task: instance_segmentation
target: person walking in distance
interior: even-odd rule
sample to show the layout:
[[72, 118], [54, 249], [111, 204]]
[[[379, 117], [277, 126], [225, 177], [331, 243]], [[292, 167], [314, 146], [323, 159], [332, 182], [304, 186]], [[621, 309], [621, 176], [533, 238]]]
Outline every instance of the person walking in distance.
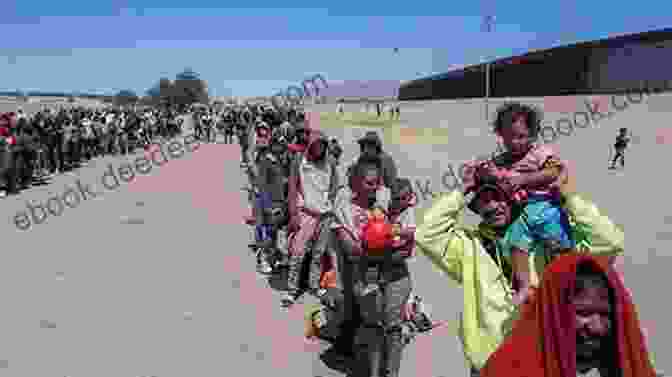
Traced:
[[624, 154], [627, 147], [631, 139], [627, 132], [627, 128], [621, 128], [617, 137], [616, 136], [616, 141], [614, 145], [615, 155], [611, 163], [610, 169], [616, 169], [616, 162], [620, 159], [621, 168], [624, 168]]
[[337, 111], [341, 117], [344, 113], [344, 107], [342, 102], [339, 102], [337, 106]]

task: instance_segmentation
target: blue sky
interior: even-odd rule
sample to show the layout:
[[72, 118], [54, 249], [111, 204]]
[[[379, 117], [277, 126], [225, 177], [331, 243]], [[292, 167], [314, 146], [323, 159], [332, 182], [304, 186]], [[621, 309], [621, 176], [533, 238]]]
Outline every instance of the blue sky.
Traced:
[[[451, 66], [477, 63], [483, 57], [502, 57], [557, 45], [672, 26], [672, 2], [657, 0], [622, 1], [584, 0], [504, 0], [419, 2], [339, 1], [320, 9], [316, 1], [252, 2], [258, 8], [250, 8], [250, 2], [224, 1], [136, 1], [130, 0], [58, 1], [2, 0], [3, 8], [0, 24], [0, 90], [28, 89], [54, 91], [92, 91], [110, 93], [129, 88], [141, 94], [163, 76], [172, 78], [185, 67], [190, 67], [208, 82], [212, 94], [245, 96], [270, 95], [315, 73], [321, 73], [330, 81], [353, 80], [406, 80], [449, 70]], [[483, 33], [481, 26], [484, 14], [496, 14], [495, 33]]]

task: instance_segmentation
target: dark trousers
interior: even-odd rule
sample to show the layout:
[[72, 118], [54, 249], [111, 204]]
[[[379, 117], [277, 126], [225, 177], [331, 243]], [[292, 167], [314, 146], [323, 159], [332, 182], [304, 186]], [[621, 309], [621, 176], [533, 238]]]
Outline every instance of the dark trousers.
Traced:
[[225, 144], [232, 144], [233, 142], [233, 133], [228, 131], [225, 131], [224, 136], [224, 140]]
[[616, 152], [611, 164], [612, 167], [615, 167], [618, 160], [620, 160], [620, 163], [621, 167], [624, 167], [624, 156], [625, 150], [622, 150], [616, 149]]
[[206, 142], [214, 142], [214, 136], [213, 129], [210, 125], [206, 125], [204, 128], [205, 137]]
[[48, 151], [49, 155], [50, 169], [51, 174], [57, 171], [61, 171], [64, 169], [65, 161], [65, 157], [63, 149], [63, 134], [54, 134], [49, 139]]
[[16, 176], [22, 184], [26, 185], [31, 183], [34, 173], [36, 162], [37, 154], [34, 148], [25, 147], [16, 153], [15, 163], [18, 160], [22, 161], [19, 166], [15, 165], [16, 170], [17, 168]]
[[[354, 298], [352, 307], [356, 312], [352, 319], [359, 319], [359, 325], [355, 333], [353, 346], [355, 359], [351, 377], [398, 377], [405, 344], [402, 334], [403, 310], [411, 294], [412, 284], [405, 265], [400, 267], [381, 266], [363, 271], [360, 280], [355, 282], [353, 288]], [[396, 268], [401, 274], [394, 272]]]
[[248, 153], [249, 149], [249, 145], [242, 143], [241, 144], [241, 159], [243, 163], [250, 163]]
[[[307, 241], [303, 250], [295, 245], [291, 246], [294, 251], [289, 258], [290, 263], [287, 283], [289, 292], [293, 295], [298, 297], [306, 288], [310, 291], [314, 291], [319, 290], [323, 258], [325, 257], [332, 233], [331, 234], [330, 226], [333, 221], [331, 217], [324, 217], [318, 221], [318, 223], [314, 229], [303, 228], [298, 232], [307, 231], [312, 231], [312, 233]], [[304, 235], [296, 235], [300, 240]], [[307, 281], [303, 280], [307, 272]], [[295, 239], [291, 242], [300, 242]]]
[[5, 185], [6, 190], [11, 193], [15, 193], [17, 191], [16, 182], [16, 172], [14, 168], [14, 157], [12, 153], [7, 145], [0, 145], [0, 176], [3, 180]]

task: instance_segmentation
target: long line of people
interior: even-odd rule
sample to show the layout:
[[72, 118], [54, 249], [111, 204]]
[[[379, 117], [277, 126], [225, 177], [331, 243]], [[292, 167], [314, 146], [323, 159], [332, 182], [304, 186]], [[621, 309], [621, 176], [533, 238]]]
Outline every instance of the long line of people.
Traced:
[[[607, 288], [621, 296], [623, 279], [613, 266], [624, 251], [624, 232], [579, 193], [568, 165], [550, 146], [536, 143], [542, 117], [537, 109], [513, 102], [498, 109], [494, 129], [503, 152], [488, 160], [472, 161], [464, 171], [464, 189], [440, 195], [426, 213], [421, 226], [416, 228], [413, 207], [417, 201], [409, 180], [399, 177], [393, 158], [386, 152], [374, 131], [358, 141], [361, 153], [341, 177], [336, 170], [343, 151], [337, 140], [330, 140], [298, 111], [292, 119], [261, 119], [264, 109], [253, 110], [248, 119], [255, 119], [240, 136], [242, 166], [250, 180], [252, 214], [245, 222], [255, 227], [253, 249], [259, 273], [274, 274], [286, 269], [288, 292], [280, 302], [285, 308], [296, 304], [306, 292], [316, 298], [319, 304], [306, 306], [306, 335], [331, 342], [330, 355], [348, 362], [349, 377], [399, 376], [403, 349], [417, 333], [431, 330], [436, 325], [422, 307], [422, 299], [413, 292], [407, 261], [417, 251], [465, 290], [460, 335], [466, 360], [473, 375], [498, 376], [515, 370], [521, 356], [507, 343], [506, 350], [498, 351], [509, 337], [523, 343], [525, 326], [519, 318], [522, 311], [527, 319], [536, 316], [556, 316], [539, 305], [553, 298], [542, 295], [570, 281], [585, 281], [585, 275], [565, 273], [581, 265], [591, 265], [588, 275], [606, 281], [589, 287]], [[655, 376], [646, 351], [646, 340], [635, 318], [616, 318], [624, 313], [600, 306], [600, 296], [576, 288], [581, 312], [563, 300], [552, 303], [576, 315], [576, 322], [567, 322], [576, 332], [562, 350], [569, 352], [569, 360], [550, 349], [543, 351], [554, 355], [526, 364], [534, 372], [511, 375], [574, 377], [596, 372], [598, 376]], [[614, 323], [626, 322], [629, 337], [638, 336], [636, 346], [623, 344], [618, 358], [611, 359], [603, 317]], [[460, 217], [467, 208], [483, 219], [476, 228], [465, 227]], [[617, 304], [632, 308], [630, 299], [620, 297]], [[550, 318], [534, 318], [539, 323], [547, 323]], [[492, 354], [513, 353], [495, 357], [491, 363]]]
[[159, 140], [166, 140], [183, 135], [184, 120], [191, 116], [195, 137], [204, 142], [215, 142], [217, 134], [224, 135], [224, 143], [233, 143], [233, 137], [237, 130], [241, 133], [253, 119], [249, 118], [250, 112], [243, 108], [233, 108], [217, 109], [212, 106], [174, 106], [122, 108], [118, 107], [92, 108], [76, 106], [59, 108], [49, 107], [28, 115], [20, 107], [14, 112], [0, 113], [0, 195], [15, 194], [31, 185], [46, 181], [56, 174], [70, 171], [94, 158], [107, 155], [125, 155]]
[[[305, 336], [331, 342], [332, 348], [322, 356], [325, 362], [340, 361], [347, 364], [349, 377], [396, 376], [400, 374], [403, 351], [417, 334], [431, 331], [437, 325], [423, 306], [423, 300], [413, 289], [407, 260], [422, 254], [450, 279], [460, 284], [464, 292], [459, 335], [472, 376], [513, 375], [567, 377], [594, 375], [602, 377], [658, 377], [649, 358], [646, 338], [635, 315], [631, 295], [614, 266], [624, 252], [624, 232], [578, 191], [568, 164], [549, 146], [536, 143], [542, 117], [537, 109], [513, 102], [498, 109], [493, 128], [504, 151], [488, 160], [472, 161], [463, 172], [464, 189], [440, 195], [426, 212], [421, 225], [417, 227], [413, 207], [418, 203], [409, 180], [398, 176], [397, 166], [374, 131], [358, 140], [360, 153], [341, 175], [339, 167], [344, 147], [312, 126], [310, 120], [301, 110], [276, 111], [260, 106], [209, 107], [185, 109], [94, 109], [78, 108], [41, 111], [29, 117], [21, 112], [0, 115], [1, 174], [10, 193], [36, 178], [72, 169], [82, 162], [100, 155], [129, 153], [158, 139], [182, 135], [182, 118], [192, 116], [196, 138], [213, 142], [216, 128], [229, 144], [236, 135], [241, 148], [241, 166], [250, 180], [249, 195], [252, 213], [245, 221], [254, 228], [254, 242], [250, 245], [260, 274], [277, 274], [286, 271], [288, 290], [280, 305], [292, 307], [307, 293], [315, 298], [316, 305], [305, 305]], [[466, 208], [483, 219], [477, 227], [466, 227], [461, 218]]]
[[22, 109], [0, 115], [0, 175], [4, 189], [3, 193], [15, 194], [35, 183], [47, 180], [56, 174], [70, 171], [96, 157], [107, 155], [125, 155], [131, 153], [137, 148], [146, 146], [159, 138], [172, 138], [181, 134], [181, 119], [176, 109], [132, 109], [110, 108], [100, 109], [80, 107], [69, 108], [47, 108], [30, 115], [24, 113]]
[[[414, 256], [414, 210], [415, 198], [409, 180], [398, 178], [394, 162], [382, 149], [382, 143], [374, 132], [360, 139], [361, 155], [348, 169], [347, 177], [341, 177], [338, 168], [343, 149], [338, 141], [313, 128], [301, 111], [292, 112], [290, 117], [263, 118], [266, 109], [253, 109], [250, 119], [254, 119], [254, 125], [245, 129], [251, 134], [239, 133], [242, 167], [250, 178], [252, 197], [252, 214], [245, 222], [255, 227], [255, 239], [251, 247], [256, 256], [258, 272], [271, 275], [287, 269], [287, 292], [280, 303], [286, 307], [292, 306], [307, 292], [322, 304], [306, 308], [306, 334], [334, 342], [331, 357], [346, 359], [364, 355], [353, 350], [353, 343], [362, 346], [381, 344], [381, 333], [391, 333], [386, 349], [370, 350], [380, 355], [373, 369], [386, 369], [395, 376], [400, 366], [402, 349], [417, 333], [431, 330], [435, 325], [423, 308], [422, 299], [411, 292], [411, 283], [406, 260]], [[391, 246], [399, 252], [389, 261], [384, 252], [377, 259], [351, 247], [359, 238], [360, 228], [365, 226], [371, 216], [369, 246], [384, 249], [388, 247], [385, 236], [376, 240], [376, 226], [383, 226], [387, 216], [392, 216], [396, 222]], [[353, 267], [350, 272], [360, 275], [358, 290], [362, 295], [357, 318], [349, 318], [348, 282], [341, 278], [346, 264]], [[378, 305], [379, 291], [385, 291], [385, 316], [369, 310]], [[367, 368], [373, 367], [362, 360], [357, 365]]]

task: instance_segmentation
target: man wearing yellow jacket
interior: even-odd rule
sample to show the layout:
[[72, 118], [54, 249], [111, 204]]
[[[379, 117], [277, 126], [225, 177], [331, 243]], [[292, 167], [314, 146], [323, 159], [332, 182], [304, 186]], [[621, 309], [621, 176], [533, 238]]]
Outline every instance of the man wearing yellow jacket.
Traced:
[[[419, 251], [430, 259], [432, 263], [463, 287], [463, 308], [459, 332], [467, 361], [471, 368], [472, 375], [476, 375], [510, 331], [513, 320], [517, 317], [517, 309], [512, 300], [513, 296], [510, 280], [510, 264], [502, 255], [501, 235], [518, 214], [519, 210], [507, 197], [506, 189], [498, 185], [480, 188], [468, 206], [483, 218], [483, 222], [476, 228], [465, 227], [461, 218], [467, 204], [463, 193], [458, 191], [442, 194], [425, 214], [423, 223], [416, 231], [416, 240]], [[624, 234], [612, 221], [605, 216], [590, 202], [571, 190], [563, 190], [563, 207], [570, 218], [574, 237], [579, 251], [615, 257], [624, 252]], [[537, 284], [545, 266], [551, 260], [542, 253], [530, 254], [531, 282], [533, 286]]]

